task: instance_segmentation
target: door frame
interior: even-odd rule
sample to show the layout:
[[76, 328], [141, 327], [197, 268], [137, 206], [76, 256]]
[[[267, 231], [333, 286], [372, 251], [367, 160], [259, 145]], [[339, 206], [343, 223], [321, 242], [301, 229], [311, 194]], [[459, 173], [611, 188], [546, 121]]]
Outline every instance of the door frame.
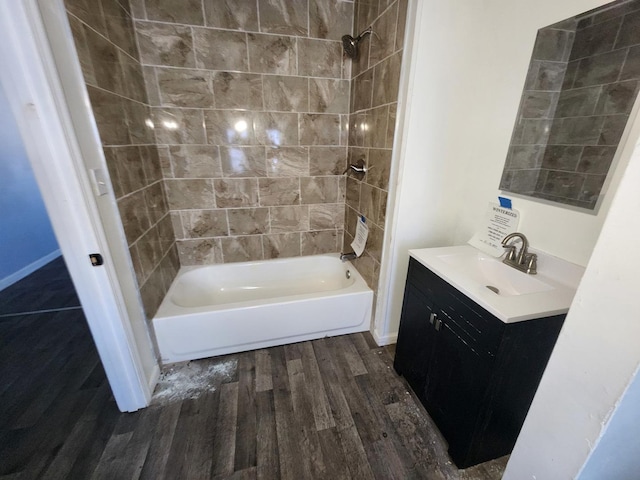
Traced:
[[[73, 281], [117, 405], [121, 411], [135, 411], [148, 405], [159, 374], [159, 368], [148, 331], [144, 330], [145, 338], [136, 338], [126, 300], [127, 292], [122, 287], [131, 284], [128, 278], [119, 279], [123, 272], [113, 260], [114, 234], [105, 230], [92, 186], [79, 145], [79, 139], [70, 117], [69, 106], [64, 94], [37, 0], [0, 0], [0, 55], [4, 66], [0, 71], [0, 83], [4, 89], [24, 141], [25, 147], [61, 250]], [[99, 252], [104, 259], [104, 266], [93, 267], [87, 255]], [[50, 14], [65, 15], [62, 0], [51, 2]], [[136, 290], [135, 295], [140, 310], [139, 296]], [[130, 270], [127, 277], [134, 277]]]

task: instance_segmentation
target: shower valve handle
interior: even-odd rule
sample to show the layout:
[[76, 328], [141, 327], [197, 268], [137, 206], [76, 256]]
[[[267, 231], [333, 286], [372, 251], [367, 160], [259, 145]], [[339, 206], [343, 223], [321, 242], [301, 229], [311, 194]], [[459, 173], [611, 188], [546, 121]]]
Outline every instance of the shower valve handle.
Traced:
[[367, 168], [365, 163], [363, 159], [361, 159], [354, 164], [350, 164], [343, 173], [344, 176], [346, 174], [351, 170], [357, 173], [364, 174], [367, 172]]

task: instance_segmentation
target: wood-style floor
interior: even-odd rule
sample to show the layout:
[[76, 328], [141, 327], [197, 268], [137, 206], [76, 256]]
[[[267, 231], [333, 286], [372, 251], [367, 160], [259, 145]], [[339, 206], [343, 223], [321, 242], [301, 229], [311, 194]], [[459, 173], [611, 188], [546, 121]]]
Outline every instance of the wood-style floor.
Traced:
[[[0, 315], [0, 479], [251, 479], [500, 479], [507, 458], [458, 471], [446, 456], [446, 444], [403, 380], [393, 372], [391, 350], [377, 347], [368, 334], [341, 336], [166, 367], [151, 407], [129, 415], [118, 412], [81, 311], [68, 303], [39, 304], [33, 299], [25, 304], [37, 312]], [[62, 275], [49, 265], [20, 283], [35, 285], [41, 275], [45, 286], [49, 275]], [[0, 293], [0, 309], [19, 303], [15, 294], [19, 283]]]

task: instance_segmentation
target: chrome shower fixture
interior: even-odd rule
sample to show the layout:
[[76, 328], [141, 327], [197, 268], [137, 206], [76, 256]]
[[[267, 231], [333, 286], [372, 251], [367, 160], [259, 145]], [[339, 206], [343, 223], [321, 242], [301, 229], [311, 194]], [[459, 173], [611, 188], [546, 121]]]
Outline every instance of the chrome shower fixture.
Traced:
[[342, 42], [345, 53], [349, 58], [353, 59], [357, 59], [358, 55], [358, 44], [365, 36], [373, 33], [371, 25], [355, 38], [349, 35], [342, 36]]

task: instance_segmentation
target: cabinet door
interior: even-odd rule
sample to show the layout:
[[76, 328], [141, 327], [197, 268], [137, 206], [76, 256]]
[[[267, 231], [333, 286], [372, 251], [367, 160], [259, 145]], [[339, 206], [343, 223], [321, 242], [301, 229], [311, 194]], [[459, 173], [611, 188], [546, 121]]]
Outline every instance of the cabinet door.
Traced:
[[428, 374], [430, 358], [433, 352], [433, 346], [435, 330], [430, 321], [433, 308], [431, 301], [426, 297], [411, 283], [407, 283], [403, 305], [402, 314], [400, 323], [394, 363], [394, 368], [399, 374], [403, 375], [421, 401], [424, 403], [424, 387], [426, 378]]
[[445, 322], [441, 325], [426, 386], [426, 394], [425, 407], [449, 444], [449, 453], [459, 468], [466, 468], [465, 459], [472, 441], [478, 414], [484, 399], [491, 372], [492, 359], [485, 354], [475, 351], [470, 345], [463, 332], [456, 331], [455, 324]]

